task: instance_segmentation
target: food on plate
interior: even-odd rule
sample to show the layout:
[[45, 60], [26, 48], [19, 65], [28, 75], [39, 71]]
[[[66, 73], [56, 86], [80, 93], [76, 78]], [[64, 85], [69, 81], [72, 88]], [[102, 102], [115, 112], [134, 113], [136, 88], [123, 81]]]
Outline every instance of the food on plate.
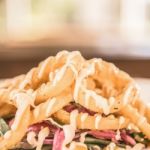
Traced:
[[150, 143], [150, 108], [144, 104], [140, 97], [138, 88], [134, 80], [126, 73], [120, 70], [114, 65], [99, 58], [87, 60], [77, 51], [70, 52], [62, 51], [55, 56], [50, 56], [36, 67], [32, 68], [27, 74], [21, 75], [14, 78], [5, 80], [0, 83], [0, 150], [18, 150], [22, 149], [27, 150], [31, 149], [42, 150], [122, 150], [126, 149], [131, 150], [136, 150], [149, 149]]

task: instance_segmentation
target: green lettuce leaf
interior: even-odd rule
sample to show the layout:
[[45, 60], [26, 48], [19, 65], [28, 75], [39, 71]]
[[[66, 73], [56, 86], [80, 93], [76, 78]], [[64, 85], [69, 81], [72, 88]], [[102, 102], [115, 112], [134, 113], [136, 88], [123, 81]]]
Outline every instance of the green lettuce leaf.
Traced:
[[0, 118], [0, 136], [3, 136], [9, 129], [9, 127], [3, 118]]

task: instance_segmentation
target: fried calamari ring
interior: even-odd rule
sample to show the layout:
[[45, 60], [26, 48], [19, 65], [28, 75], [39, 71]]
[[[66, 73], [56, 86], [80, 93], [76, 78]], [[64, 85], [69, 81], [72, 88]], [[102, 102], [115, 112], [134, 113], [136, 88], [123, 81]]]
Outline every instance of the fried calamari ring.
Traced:
[[53, 71], [62, 65], [65, 64], [66, 58], [67, 58], [69, 54], [70, 53], [66, 51], [62, 51], [56, 55], [56, 58], [51, 56], [49, 57], [45, 60], [40, 63], [38, 67], [34, 68], [33, 68], [25, 75], [20, 75], [13, 78], [7, 79], [4, 80], [0, 82], [0, 89], [3, 88], [9, 88], [11, 87], [18, 88], [20, 87], [21, 89], [32, 88], [36, 87], [38, 84], [43, 83], [49, 80], [49, 74], [52, 70]]
[[[5, 82], [0, 85], [0, 115], [8, 114], [13, 111], [9, 108], [16, 107], [17, 109], [15, 120], [10, 131], [7, 132], [5, 136], [0, 138], [0, 149], [4, 150], [5, 149], [11, 148], [20, 141], [25, 134], [28, 126], [46, 119], [54, 114], [54, 117], [66, 124], [70, 123], [71, 114], [61, 109], [73, 100], [81, 105], [92, 111], [97, 112], [96, 116], [91, 116], [85, 113], [78, 113], [76, 121], [77, 127], [80, 129], [104, 130], [109, 129], [113, 129], [115, 130], [127, 127], [129, 120], [134, 124], [150, 139], [150, 126], [143, 114], [148, 118], [150, 113], [148, 108], [144, 112], [145, 105], [141, 105], [136, 99], [138, 99], [138, 91], [134, 82], [130, 76], [123, 72], [113, 65], [100, 59], [94, 59], [87, 61], [83, 58], [79, 52], [68, 52], [64, 51], [59, 53], [54, 57], [50, 57], [40, 63], [38, 67], [31, 69], [27, 74]], [[107, 114], [114, 113], [118, 116], [121, 114], [125, 117], [123, 122], [120, 124], [121, 117], [112, 117], [113, 116], [102, 117], [102, 113]], [[12, 96], [20, 94], [21, 91], [25, 93], [15, 100]], [[79, 149], [80, 144], [73, 145]], [[130, 115], [134, 113], [134, 117]], [[5, 109], [8, 111], [3, 111]], [[137, 111], [138, 108], [139, 114]]]
[[36, 109], [33, 109], [32, 113], [31, 117], [32, 115], [32, 123], [30, 124], [33, 124], [41, 121], [50, 116], [54, 113], [56, 112], [68, 104], [72, 101], [73, 101], [73, 98], [71, 94], [65, 91], [58, 96], [48, 100], [45, 102], [40, 104], [36, 107], [34, 108]]
[[31, 105], [30, 104], [32, 100], [32, 97], [29, 95], [25, 93], [14, 93], [12, 97], [12, 100], [14, 100], [14, 102], [18, 109], [17, 110], [14, 122], [11, 127], [11, 131], [10, 129], [1, 139], [0, 144], [0, 149], [4, 150], [10, 148], [14, 147], [18, 142], [20, 142], [23, 137], [26, 133], [28, 126], [41, 121], [49, 117], [54, 113], [62, 108], [73, 100], [71, 94], [69, 94], [67, 93], [71, 91], [69, 89], [65, 91], [60, 95], [54, 98], [50, 99], [43, 103], [42, 103], [36, 107], [32, 110], [30, 109]]
[[[49, 80], [49, 76], [50, 72], [53, 72], [59, 65], [61, 61], [58, 64], [58, 60], [55, 57], [51, 56], [49, 57], [45, 60], [40, 63], [38, 67], [32, 68], [27, 74], [25, 78], [22, 82], [19, 87], [22, 89], [30, 89], [28, 88], [36, 89], [39, 85], [48, 81]], [[64, 54], [60, 55], [64, 58], [68, 53], [64, 52], [61, 52]]]
[[41, 62], [38, 66], [31, 69], [26, 75], [24, 79], [20, 85], [19, 84], [19, 88], [24, 89], [28, 89], [30, 88], [35, 89], [41, 84], [47, 82], [49, 77], [49, 74], [53, 69], [54, 71], [55, 57], [51, 56], [49, 57], [45, 60]]
[[[32, 69], [25, 77], [25, 78], [20, 86], [25, 85], [24, 87], [32, 88], [32, 85], [37, 85], [37, 83], [41, 83], [47, 81], [45, 80], [51, 80], [46, 83], [39, 85], [39, 88], [35, 91], [34, 92], [35, 97], [36, 95], [35, 102], [37, 104], [38, 104], [54, 96], [56, 96], [73, 83], [74, 79], [78, 72], [77, 70], [80, 70], [81, 66], [81, 64], [84, 60], [80, 53], [78, 52], [74, 52], [70, 53], [65, 51], [58, 54], [55, 59], [58, 61], [54, 61], [54, 57], [50, 57], [39, 65], [39, 67], [35, 68]], [[3, 101], [6, 103], [10, 103], [9, 99], [10, 101], [9, 95], [11, 91], [8, 88], [4, 93], [2, 88], [0, 91], [0, 104], [2, 100]], [[55, 69], [55, 72], [51, 72], [53, 75], [53, 77], [51, 76], [52, 79], [46, 79], [50, 77], [49, 76], [50, 71], [54, 71]], [[45, 78], [45, 79], [43, 82], [43, 78]]]
[[129, 120], [137, 126], [144, 134], [145, 135], [146, 135], [149, 140], [150, 138], [150, 131], [149, 133], [150, 129], [150, 125], [145, 117], [139, 113], [137, 109], [132, 107], [131, 105], [126, 105], [125, 108], [124, 106], [120, 112], [124, 117], [129, 118]]
[[[74, 94], [74, 98], [76, 102], [85, 107], [93, 111], [106, 114], [117, 112], [122, 108], [122, 106], [132, 102], [137, 96], [137, 90], [136, 86], [130, 76], [125, 73], [121, 71], [111, 63], [108, 63], [100, 59], [94, 59], [89, 61], [88, 61], [80, 72], [76, 81], [75, 85]], [[88, 78], [93, 79], [93, 89], [88, 89]]]
[[62, 67], [68, 63], [69, 64], [75, 65], [81, 63], [84, 59], [79, 52], [76, 51], [72, 52], [62, 51], [55, 56], [57, 57], [50, 57], [45, 60], [39, 64], [39, 66], [32, 69], [28, 72], [25, 78], [20, 86], [21, 89], [28, 89], [30, 88], [35, 89], [39, 87], [42, 83], [46, 83], [46, 82], [50, 81], [51, 72], [53, 75], [57, 71]]
[[29, 125], [29, 120], [31, 119], [30, 116], [30, 111], [29, 107], [28, 107], [25, 112], [26, 112], [25, 114], [20, 117], [23, 117], [24, 121], [23, 120], [23, 125], [20, 125], [19, 128], [18, 126], [16, 130], [10, 130], [6, 132], [4, 136], [0, 141], [0, 149], [3, 150], [7, 150], [14, 147], [16, 144], [20, 142], [26, 133], [28, 125]]
[[147, 119], [150, 124], [150, 106], [145, 104], [142, 100], [138, 99], [133, 103], [133, 106], [138, 109], [139, 113], [147, 118]]
[[[127, 127], [128, 123], [129, 123], [128, 119], [123, 118], [124, 117], [117, 118], [111, 115], [106, 117], [103, 117], [99, 114], [98, 114], [94, 116], [89, 115], [86, 113], [79, 113], [77, 117], [76, 124], [77, 124], [77, 128], [79, 129], [83, 129], [100, 130], [107, 130], [111, 129], [114, 130], [121, 129]], [[70, 114], [67, 112], [63, 110], [60, 110], [58, 111], [53, 115], [55, 119], [61, 122], [66, 124], [70, 123]], [[123, 121], [121, 120], [123, 119]]]
[[[29, 96], [24, 93], [18, 93], [14, 99], [17, 106], [18, 106], [18, 110], [17, 110], [13, 125], [11, 126], [11, 130], [7, 131], [3, 137], [1, 138], [0, 143], [0, 149], [3, 150], [7, 150], [13, 147], [18, 143], [19, 143], [24, 136], [30, 123], [30, 118], [31, 120], [30, 113], [30, 106], [28, 101], [30, 98]], [[22, 124], [23, 122], [23, 126]]]
[[51, 98], [57, 95], [63, 91], [65, 89], [72, 85], [75, 80], [76, 76], [77, 78], [78, 73], [80, 70], [82, 66], [81, 64], [82, 64], [84, 60], [81, 55], [77, 52], [73, 52], [68, 56], [66, 64], [63, 65], [60, 69], [56, 70], [56, 74], [54, 73], [51, 81], [41, 85], [35, 92], [36, 98], [36, 99], [35, 103], [38, 104], [46, 100], [47, 99]]

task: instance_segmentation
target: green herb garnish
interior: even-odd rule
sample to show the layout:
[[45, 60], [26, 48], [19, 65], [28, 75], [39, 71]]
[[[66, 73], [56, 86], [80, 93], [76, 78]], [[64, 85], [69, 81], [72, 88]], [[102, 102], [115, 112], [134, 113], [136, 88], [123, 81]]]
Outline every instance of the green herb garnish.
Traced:
[[[101, 147], [104, 147], [110, 144], [112, 142], [109, 140], [98, 139], [91, 137], [86, 137], [85, 142], [85, 144], [88, 144], [86, 145], [91, 144], [97, 145]], [[125, 148], [126, 145], [123, 143], [117, 143], [115, 144], [119, 147]]]

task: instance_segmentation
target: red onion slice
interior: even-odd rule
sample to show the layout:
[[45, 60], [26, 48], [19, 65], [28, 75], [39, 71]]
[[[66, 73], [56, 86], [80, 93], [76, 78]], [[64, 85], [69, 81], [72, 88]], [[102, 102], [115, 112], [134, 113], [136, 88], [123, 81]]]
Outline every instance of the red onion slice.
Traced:
[[114, 139], [116, 135], [116, 132], [115, 132], [111, 130], [106, 131], [102, 131], [92, 130], [94, 131], [89, 131], [88, 134], [89, 134], [95, 137], [95, 138], [104, 139]]
[[59, 129], [55, 132], [53, 143], [53, 149], [51, 150], [62, 150], [62, 145], [65, 138], [64, 131]]
[[120, 135], [121, 135], [121, 138], [126, 144], [130, 144], [132, 146], [136, 145], [136, 141], [124, 131], [122, 131]]

